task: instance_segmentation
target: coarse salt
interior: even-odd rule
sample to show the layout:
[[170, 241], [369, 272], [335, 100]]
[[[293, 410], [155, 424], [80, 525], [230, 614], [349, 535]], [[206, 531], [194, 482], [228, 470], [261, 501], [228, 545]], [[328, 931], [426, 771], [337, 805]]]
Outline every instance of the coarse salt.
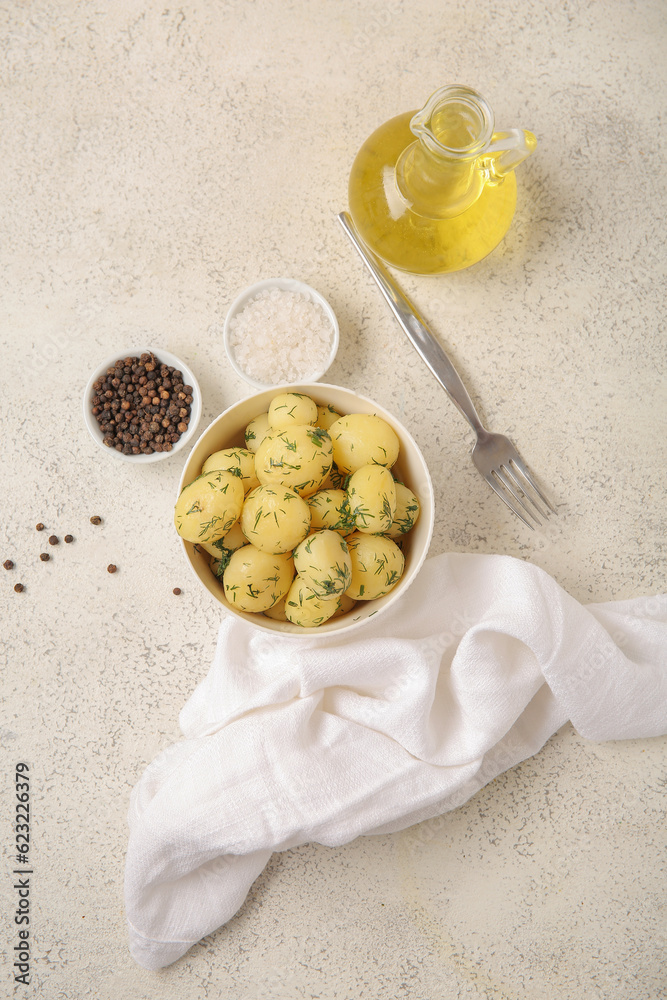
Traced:
[[326, 369], [332, 346], [332, 324], [320, 304], [312, 301], [305, 293], [273, 288], [261, 291], [231, 320], [229, 330], [229, 345], [238, 366], [254, 380], [268, 384], [286, 383], [302, 380]]

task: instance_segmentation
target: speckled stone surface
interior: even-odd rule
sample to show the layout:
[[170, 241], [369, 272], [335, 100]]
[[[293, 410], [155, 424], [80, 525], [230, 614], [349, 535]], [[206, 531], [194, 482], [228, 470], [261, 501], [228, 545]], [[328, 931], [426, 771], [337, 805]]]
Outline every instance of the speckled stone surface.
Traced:
[[[422, 447], [432, 473], [438, 510], [432, 551], [499, 552], [534, 561], [584, 603], [665, 591], [666, 346], [664, 324], [664, 6], [657, 1], [562, 2], [306, 2], [60, 3], [0, 4], [0, 147], [3, 553], [17, 565], [2, 575], [4, 660], [2, 670], [2, 947], [7, 958], [16, 942], [12, 880], [15, 761], [29, 761], [32, 792], [32, 984], [12, 986], [11, 959], [2, 964], [0, 994], [58, 1000], [182, 1000], [199, 997], [233, 1000], [473, 1000], [655, 1000], [665, 993], [665, 739], [591, 745], [566, 725], [537, 756], [499, 778], [456, 812], [391, 836], [364, 839], [336, 850], [310, 845], [272, 858], [236, 919], [157, 975], [136, 967], [126, 949], [122, 888], [128, 793], [147, 762], [178, 737], [177, 714], [212, 659], [220, 613], [190, 575], [169, 522], [183, 459], [135, 469], [99, 452], [85, 433], [79, 406], [90, 369], [111, 352], [149, 341], [189, 362], [205, 395], [202, 426], [248, 391], [224, 361], [220, 330], [228, 304], [247, 283], [280, 274], [308, 281], [326, 295], [339, 317], [342, 346], [326, 379], [372, 396], [402, 419]], [[346, 205], [347, 173], [358, 146], [384, 119], [422, 105], [434, 88], [449, 82], [468, 83], [488, 97], [499, 127], [530, 127], [539, 139], [538, 153], [520, 168], [517, 212], [510, 232], [494, 254], [468, 271], [440, 278], [401, 277], [456, 362], [490, 426], [511, 436], [556, 500], [560, 516], [543, 532], [528, 533], [495, 498], [470, 463], [471, 433], [398, 329], [334, 218]]]

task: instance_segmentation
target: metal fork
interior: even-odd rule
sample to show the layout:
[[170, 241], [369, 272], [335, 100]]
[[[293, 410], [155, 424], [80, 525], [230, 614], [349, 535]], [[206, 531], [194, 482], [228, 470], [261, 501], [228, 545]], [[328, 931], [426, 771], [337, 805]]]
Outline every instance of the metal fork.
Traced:
[[506, 436], [488, 431], [483, 425], [460, 376], [416, 309], [398, 287], [386, 268], [363, 243], [348, 213], [344, 212], [338, 215], [338, 220], [375, 280], [400, 325], [437, 380], [475, 432], [477, 439], [472, 452], [472, 461], [486, 481], [503, 501], [526, 526], [534, 530], [530, 517], [538, 524], [556, 512], [535, 482], [512, 442]]

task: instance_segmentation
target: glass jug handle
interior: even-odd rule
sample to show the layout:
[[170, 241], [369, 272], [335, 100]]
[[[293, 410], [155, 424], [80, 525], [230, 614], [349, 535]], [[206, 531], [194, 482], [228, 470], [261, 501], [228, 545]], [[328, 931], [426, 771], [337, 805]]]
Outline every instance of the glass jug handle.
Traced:
[[536, 136], [528, 130], [516, 129], [511, 129], [494, 133], [490, 144], [478, 161], [478, 166], [484, 174], [487, 183], [499, 183], [502, 179], [535, 151], [537, 144]]

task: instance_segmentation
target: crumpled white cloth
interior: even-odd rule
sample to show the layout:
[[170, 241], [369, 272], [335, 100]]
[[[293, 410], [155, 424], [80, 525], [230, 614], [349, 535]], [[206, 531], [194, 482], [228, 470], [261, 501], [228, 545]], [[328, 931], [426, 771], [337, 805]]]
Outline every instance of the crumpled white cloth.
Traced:
[[272, 853], [308, 842], [339, 846], [361, 835], [396, 831], [459, 806], [496, 775], [535, 753], [569, 719], [581, 735], [596, 741], [661, 735], [667, 732], [667, 595], [583, 606], [536, 566], [507, 556], [455, 554], [428, 558], [408, 592], [392, 608], [345, 637], [275, 637], [231, 617], [223, 619], [213, 665], [182, 711], [180, 721], [185, 739], [164, 752], [147, 768], [131, 795], [125, 893], [131, 952], [137, 963], [152, 970], [168, 965], [235, 914]]

